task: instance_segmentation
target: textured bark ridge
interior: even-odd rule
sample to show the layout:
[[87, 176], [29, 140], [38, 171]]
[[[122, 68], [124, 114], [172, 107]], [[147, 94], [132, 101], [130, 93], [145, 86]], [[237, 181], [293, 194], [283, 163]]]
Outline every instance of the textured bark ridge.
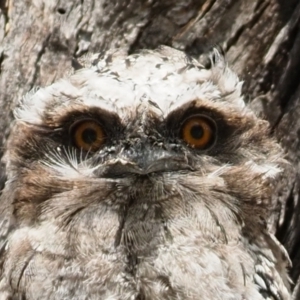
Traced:
[[[79, 57], [88, 52], [99, 52], [114, 48], [124, 47], [130, 53], [143, 48], [155, 48], [162, 44], [181, 49], [207, 63], [207, 54], [212, 47], [221, 46], [226, 54], [228, 62], [244, 81], [244, 92], [247, 100], [256, 112], [269, 120], [274, 133], [285, 149], [294, 167], [282, 180], [274, 194], [274, 200], [279, 202], [270, 225], [287, 248], [293, 262], [292, 278], [296, 284], [300, 268], [300, 253], [299, 236], [300, 232], [299, 175], [300, 148], [299, 143], [300, 117], [300, 82], [299, 78], [300, 62], [300, 2], [296, 0], [226, 0], [222, 1], [210, 0], [169, 0], [165, 1], [151, 0], [60, 0], [0, 0], [0, 157], [3, 153], [3, 144], [8, 135], [12, 118], [12, 110], [24, 94], [34, 87], [47, 85], [66, 74], [71, 67], [72, 57]], [[5, 171], [2, 166], [0, 182], [3, 186]]]

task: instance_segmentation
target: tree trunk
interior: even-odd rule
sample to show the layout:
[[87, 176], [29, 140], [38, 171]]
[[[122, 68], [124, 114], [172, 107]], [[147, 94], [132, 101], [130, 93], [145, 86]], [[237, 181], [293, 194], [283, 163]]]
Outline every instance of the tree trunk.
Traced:
[[[300, 269], [300, 204], [298, 200], [299, 194], [300, 146], [300, 58], [300, 0], [167, 0], [163, 1], [151, 0], [0, 0], [0, 157], [3, 153], [3, 146], [8, 135], [13, 117], [12, 111], [24, 94], [35, 86], [44, 86], [63, 76], [71, 67], [72, 57], [78, 57], [87, 52], [100, 52], [108, 49], [123, 47], [130, 53], [142, 48], [155, 48], [162, 44], [173, 46], [197, 57], [205, 63], [208, 51], [215, 46], [221, 46], [226, 54], [228, 62], [244, 81], [244, 92], [246, 99], [256, 112], [270, 121], [274, 133], [285, 149], [296, 170], [285, 177], [274, 195], [278, 201], [278, 211], [274, 212], [272, 227], [281, 241], [287, 248], [293, 262], [291, 276], [296, 284]], [[5, 172], [3, 165], [0, 169], [0, 183], [4, 184]]]

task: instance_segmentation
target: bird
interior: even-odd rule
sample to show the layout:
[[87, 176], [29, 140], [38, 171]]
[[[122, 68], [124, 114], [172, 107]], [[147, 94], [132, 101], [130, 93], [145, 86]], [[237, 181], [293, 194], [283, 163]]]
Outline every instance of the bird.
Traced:
[[272, 193], [287, 165], [282, 148], [271, 134], [269, 123], [257, 116], [245, 102], [242, 90], [243, 83], [230, 68], [223, 54], [217, 49], [212, 50], [209, 65], [205, 66], [182, 51], [166, 46], [162, 46], [154, 50], [142, 50], [128, 55], [124, 49], [112, 49], [106, 52], [87, 56], [76, 64], [75, 70], [48, 86], [33, 89], [21, 100], [14, 112], [15, 119], [6, 145], [3, 160], [7, 178], [0, 200], [0, 299], [60, 299], [145, 300], [220, 299], [224, 300], [267, 299], [283, 300], [291, 298], [290, 261], [286, 251], [268, 227], [268, 221], [274, 209]]

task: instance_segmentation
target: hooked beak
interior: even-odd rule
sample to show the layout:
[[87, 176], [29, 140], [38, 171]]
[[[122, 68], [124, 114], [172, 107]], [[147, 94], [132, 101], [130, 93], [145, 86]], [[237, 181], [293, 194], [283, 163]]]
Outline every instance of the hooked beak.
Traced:
[[100, 177], [115, 178], [119, 178], [126, 177], [130, 175], [138, 175], [143, 176], [148, 175], [152, 173], [159, 173], [177, 171], [181, 170], [185, 170], [192, 171], [193, 169], [188, 163], [188, 159], [181, 154], [170, 154], [167, 150], [158, 149], [160, 150], [146, 151], [142, 151], [136, 155], [136, 154], [127, 153], [120, 158], [108, 161], [103, 167]]

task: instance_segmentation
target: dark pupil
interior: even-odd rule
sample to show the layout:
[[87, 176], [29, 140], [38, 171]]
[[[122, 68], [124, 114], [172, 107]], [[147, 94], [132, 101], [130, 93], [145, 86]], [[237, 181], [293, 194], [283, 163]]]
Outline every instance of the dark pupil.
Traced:
[[200, 139], [202, 138], [204, 133], [203, 128], [203, 127], [199, 125], [195, 125], [191, 128], [190, 132], [191, 136], [195, 139]]
[[97, 134], [95, 130], [93, 129], [88, 129], [90, 128], [86, 129], [82, 132], [82, 138], [83, 142], [87, 144], [91, 144], [95, 142], [97, 139]]

